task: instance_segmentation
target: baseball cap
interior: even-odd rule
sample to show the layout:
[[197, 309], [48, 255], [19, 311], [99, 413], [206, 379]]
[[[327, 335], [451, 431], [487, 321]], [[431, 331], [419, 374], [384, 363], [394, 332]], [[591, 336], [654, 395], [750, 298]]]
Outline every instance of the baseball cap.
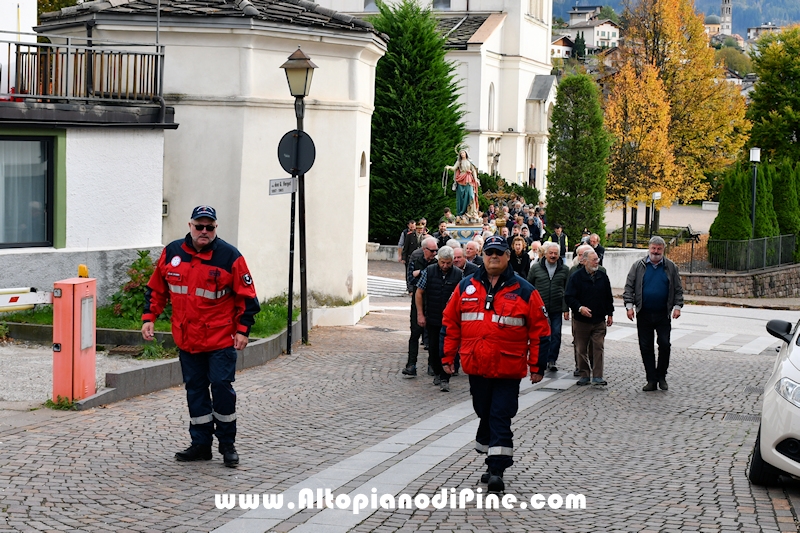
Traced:
[[216, 212], [214, 208], [210, 206], [205, 205], [201, 205], [194, 208], [192, 212], [191, 219], [194, 220], [205, 217], [217, 220]]
[[506, 240], [502, 237], [498, 236], [489, 236], [484, 243], [483, 250], [493, 249], [498, 250], [504, 252], [509, 250], [508, 244]]

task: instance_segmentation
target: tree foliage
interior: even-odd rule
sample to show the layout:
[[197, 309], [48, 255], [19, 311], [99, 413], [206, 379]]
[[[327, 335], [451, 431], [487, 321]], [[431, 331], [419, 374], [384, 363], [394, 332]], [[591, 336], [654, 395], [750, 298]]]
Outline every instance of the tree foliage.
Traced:
[[745, 117], [744, 100], [734, 85], [719, 82], [724, 76], [714, 57], [714, 51], [707, 46], [702, 16], [695, 13], [692, 0], [641, 0], [635, 5], [627, 4], [624, 12], [627, 57], [641, 70], [644, 65], [654, 65], [670, 102], [670, 120], [668, 135], [674, 154], [676, 191], [679, 198], [686, 201], [705, 197], [708, 188], [703, 172], [720, 170], [734, 162], [746, 140], [749, 124]]
[[436, 221], [449, 201], [442, 191], [440, 181], [444, 165], [451, 164], [457, 159], [454, 150], [465, 137], [464, 114], [457, 100], [459, 87], [454, 77], [454, 65], [445, 59], [444, 40], [429, 9], [424, 9], [412, 0], [404, 0], [393, 7], [378, 1], [379, 15], [370, 20], [376, 29], [389, 37], [386, 55], [378, 62], [376, 70], [375, 109], [372, 120], [372, 130], [369, 235], [380, 242], [394, 242], [408, 219], [424, 216]]
[[599, 19], [607, 19], [612, 21], [618, 24], [620, 23], [620, 18], [619, 16], [612, 6], [606, 5], [601, 8], [599, 15]]
[[652, 192], [661, 191], [663, 196], [657, 205], [663, 207], [670, 205], [676, 198], [677, 190], [671, 185], [675, 175], [673, 156], [667, 133], [669, 122], [669, 103], [655, 68], [646, 64], [638, 76], [631, 64], [625, 64], [614, 77], [613, 86], [605, 107], [605, 126], [613, 139], [609, 159], [609, 173], [606, 191], [608, 200], [624, 202], [626, 195], [633, 204], [648, 200]]
[[586, 54], [586, 48], [585, 39], [582, 31], [577, 33], [572, 52], [572, 56], [575, 58], [580, 59], [584, 58]]
[[78, 4], [78, 0], [37, 0], [37, 7], [38, 15], [41, 15], [43, 13], [47, 13], [57, 11], [63, 8], [73, 6]]
[[749, 56], [740, 51], [736, 48], [725, 47], [715, 52], [715, 58], [717, 62], [734, 71], [741, 76], [745, 76], [753, 71], [752, 62]]
[[[776, 170], [774, 166], [769, 164], [764, 164], [759, 168], [756, 184], [756, 196], [755, 227], [754, 238], [773, 237], [780, 234], [778, 219], [774, 208], [773, 187], [773, 182], [776, 174]], [[748, 188], [752, 196], [752, 182]], [[752, 197], [749, 203], [752, 204]]]
[[601, 109], [599, 90], [591, 77], [585, 74], [576, 74], [565, 77], [559, 85], [549, 133], [548, 154], [552, 163], [548, 178], [547, 201], [548, 224], [561, 223], [567, 235], [574, 240], [579, 238], [584, 227], [588, 227], [595, 233], [605, 236], [604, 208], [610, 139], [603, 126], [603, 114]]
[[[777, 165], [772, 182], [773, 192], [773, 204], [781, 236], [793, 234], [800, 237], [800, 198], [798, 194], [798, 187], [800, 175], [800, 164], [793, 168], [792, 161], [784, 160], [781, 164]], [[796, 248], [794, 256], [795, 261], [800, 261], [800, 239], [796, 238]]]
[[718, 240], [746, 240], [751, 238], [751, 217], [750, 213], [751, 197], [751, 188], [749, 184], [749, 175], [747, 169], [738, 164], [729, 170], [723, 182], [717, 216], [710, 227], [710, 238]]
[[779, 160], [785, 157], [795, 161], [800, 160], [800, 26], [795, 26], [780, 33], [765, 34], [757, 41], [755, 49], [750, 52], [754, 70], [758, 77], [758, 81], [750, 95], [752, 100], [748, 110], [748, 116], [753, 123], [751, 138], [752, 145], [761, 147], [769, 158]]

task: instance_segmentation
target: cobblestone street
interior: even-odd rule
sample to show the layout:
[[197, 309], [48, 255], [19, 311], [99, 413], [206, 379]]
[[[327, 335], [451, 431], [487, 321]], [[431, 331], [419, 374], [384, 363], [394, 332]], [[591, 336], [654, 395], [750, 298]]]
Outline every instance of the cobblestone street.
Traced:
[[473, 450], [474, 424], [466, 375], [452, 379], [450, 394], [440, 392], [427, 377], [403, 379], [400, 373], [407, 351], [407, 310], [369, 313], [358, 326], [313, 329], [309, 346], [298, 346], [292, 354], [237, 375], [240, 468], [225, 469], [217, 453], [211, 462], [176, 463], [172, 454], [188, 444], [188, 418], [182, 389], [175, 388], [85, 412], [74, 412], [0, 433], [0, 530], [5, 531], [293, 531], [795, 531], [797, 522], [792, 505], [800, 494], [797, 482], [770, 490], [750, 486], [745, 472], [758, 424], [756, 416], [734, 418], [729, 415], [758, 415], [761, 388], [772, 366], [774, 350], [755, 355], [675, 348], [668, 392], [642, 393], [643, 373], [636, 343], [613, 339], [607, 342], [606, 389], [573, 387], [570, 336], [565, 334], [559, 376], [522, 391], [520, 412], [514, 420], [516, 464], [506, 472], [506, 493], [528, 502], [533, 494], [586, 495], [586, 509], [476, 509], [415, 509], [347, 511], [309, 509], [278, 514], [265, 511], [217, 510], [214, 494], [284, 493], [287, 498], [316, 475], [336, 494], [377, 490], [432, 496], [443, 489], [477, 489], [484, 462]]

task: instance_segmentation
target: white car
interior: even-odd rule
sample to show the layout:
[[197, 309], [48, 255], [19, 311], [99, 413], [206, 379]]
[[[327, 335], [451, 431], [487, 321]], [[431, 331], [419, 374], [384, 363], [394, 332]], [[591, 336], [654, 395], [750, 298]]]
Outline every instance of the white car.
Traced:
[[765, 386], [760, 427], [754, 446], [748, 477], [754, 485], [768, 485], [776, 483], [780, 474], [800, 478], [800, 335], [800, 322], [793, 327], [791, 323], [780, 320], [770, 320], [766, 327], [768, 332], [784, 342], [778, 354], [772, 373]]

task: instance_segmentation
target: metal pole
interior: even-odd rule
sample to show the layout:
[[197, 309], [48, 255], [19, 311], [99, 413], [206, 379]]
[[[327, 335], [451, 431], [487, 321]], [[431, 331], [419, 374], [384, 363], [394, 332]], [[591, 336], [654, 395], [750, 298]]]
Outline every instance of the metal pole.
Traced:
[[[299, 202], [299, 222], [300, 268], [301, 310], [301, 337], [304, 344], [308, 344], [307, 289], [306, 264], [306, 236], [305, 213], [305, 203], [304, 174], [300, 174], [298, 178]], [[295, 107], [298, 131], [303, 132], [303, 121], [305, 108], [303, 96], [296, 97]]]
[[627, 201], [623, 201], [623, 209], [622, 232], [622, 248], [625, 248], [627, 244]]
[[753, 163], [752, 167], [753, 171], [752, 188], [752, 197], [751, 220], [751, 239], [754, 239], [755, 225], [756, 201], [757, 172], [757, 164]]
[[287, 342], [286, 353], [291, 355], [292, 339], [292, 313], [293, 291], [294, 257], [294, 238], [295, 216], [296, 192], [291, 192], [290, 227], [289, 263], [288, 299], [287, 300], [288, 315], [287, 320]]

